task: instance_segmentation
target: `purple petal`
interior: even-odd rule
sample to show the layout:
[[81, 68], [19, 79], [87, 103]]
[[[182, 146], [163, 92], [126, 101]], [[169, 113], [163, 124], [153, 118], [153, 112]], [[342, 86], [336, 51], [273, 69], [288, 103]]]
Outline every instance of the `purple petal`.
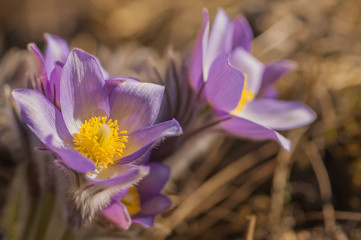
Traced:
[[[143, 193], [141, 194], [143, 195], [149, 193], [159, 193], [169, 178], [170, 174], [170, 170], [169, 167], [163, 164], [159, 163], [151, 163], [149, 164], [150, 168], [150, 173], [141, 181], [137, 187], [138, 191]], [[144, 197], [147, 198], [147, 196]]]
[[37, 62], [39, 65], [39, 67], [42, 67], [45, 72], [45, 67], [44, 60], [43, 56], [41, 52], [35, 43], [29, 43], [27, 46], [27, 47], [30, 52], [35, 58]]
[[48, 78], [47, 73], [45, 67], [44, 60], [41, 52], [38, 48], [34, 43], [31, 43], [27, 46], [29, 50], [35, 58], [38, 66], [37, 75], [37, 90], [42, 91], [44, 90], [45, 91], [45, 95], [48, 99], [51, 95], [50, 92], [51, 90], [49, 86]]
[[125, 230], [129, 228], [132, 222], [128, 212], [125, 206], [120, 202], [114, 202], [108, 207], [102, 210], [102, 214], [108, 219], [112, 221], [113, 223], [117, 224], [118, 227]]
[[[132, 164], [141, 165], [148, 164], [150, 160], [151, 156], [151, 151], [146, 151], [144, 154], [139, 157], [137, 157], [135, 161], [131, 160], [132, 162]], [[128, 159], [131, 159], [132, 154], [131, 156], [130, 154], [129, 157], [125, 157]], [[133, 155], [134, 157], [136, 154]]]
[[116, 77], [108, 79], [105, 80], [105, 84], [107, 89], [108, 95], [108, 99], [109, 97], [109, 93], [115, 88], [119, 85], [121, 85], [127, 81], [127, 79], [121, 76], [120, 77]]
[[251, 28], [248, 22], [245, 17], [241, 17], [236, 19], [233, 23], [234, 27], [233, 32], [233, 36], [232, 49], [234, 49], [238, 47], [243, 47], [246, 51], [250, 52], [252, 44], [253, 37], [253, 33]]
[[90, 172], [95, 169], [94, 163], [74, 150], [66, 147], [72, 144], [72, 137], [66, 127], [60, 111], [45, 98], [42, 94], [37, 91], [29, 89], [18, 89], [13, 91], [12, 95], [19, 107], [21, 115], [27, 125], [42, 142], [54, 152], [60, 156], [65, 165], [77, 171], [84, 173]]
[[103, 79], [108, 79], [109, 77], [109, 73], [105, 70], [101, 64], [100, 60], [96, 57], [94, 57], [96, 60], [99, 66], [103, 76]]
[[111, 83], [111, 84], [115, 84], [122, 83], [126, 81], [131, 81], [140, 82], [140, 80], [136, 78], [128, 76], [114, 76], [105, 80], [106, 82], [106, 84]]
[[50, 103], [48, 99], [38, 91], [30, 89], [17, 89], [12, 92], [12, 95], [19, 108], [22, 117], [27, 125], [41, 141], [45, 144], [47, 144], [47, 139], [50, 135], [52, 138], [52, 142], [53, 146], [60, 147], [64, 147], [64, 143], [71, 143], [73, 138], [70, 134], [67, 129], [60, 111], [56, 107]]
[[109, 97], [109, 93], [115, 88], [119, 85], [121, 85], [126, 82], [129, 81], [141, 82], [138, 79], [126, 76], [115, 76], [105, 80], [106, 88], [107, 86], [108, 95]]
[[258, 94], [257, 98], [276, 99], [280, 96], [279, 95], [275, 87], [271, 86], [267, 86], [269, 87], [261, 88]]
[[277, 130], [283, 130], [290, 129], [308, 124], [315, 120], [316, 114], [308, 107], [304, 104], [300, 102], [294, 101], [282, 101], [271, 99], [256, 99], [247, 104], [241, 113], [240, 117], [242, 117], [259, 124]]
[[156, 119], [161, 105], [164, 91], [164, 87], [162, 86], [150, 83], [145, 83], [133, 81], [126, 81], [121, 84], [117, 84], [109, 93], [110, 119], [117, 120], [120, 130], [126, 130], [131, 133], [141, 128], [147, 127], [152, 125]]
[[[206, 59], [204, 63], [205, 72], [207, 73], [212, 63], [220, 54], [229, 53], [232, 47], [233, 28], [233, 24], [226, 14], [222, 9], [218, 9], [218, 11], [211, 30], [208, 44], [207, 51]], [[204, 79], [207, 79], [207, 75], [206, 73]]]
[[94, 178], [91, 176], [85, 176], [91, 182], [105, 186], [122, 186], [122, 190], [128, 188], [137, 183], [149, 173], [149, 167], [144, 165], [139, 166], [128, 164], [115, 164], [104, 169], [100, 171], [100, 173]]
[[156, 217], [152, 216], [148, 216], [150, 217], [139, 217], [135, 219], [132, 220], [133, 223], [137, 223], [147, 228], [153, 226], [154, 224], [154, 218]]
[[126, 194], [127, 194], [129, 189], [124, 189], [122, 190], [112, 197], [112, 200], [116, 202], [121, 201]]
[[134, 218], [138, 217], [137, 216], [141, 217], [146, 216], [154, 216], [164, 211], [172, 205], [172, 203], [170, 199], [167, 196], [160, 194], [157, 195], [141, 203], [141, 210]]
[[152, 145], [163, 138], [175, 136], [182, 134], [182, 130], [178, 122], [174, 119], [168, 121], [157, 124], [156, 125], [141, 129], [129, 135], [128, 141], [124, 150], [123, 154], [123, 158], [119, 159], [117, 163], [121, 164], [130, 162], [140, 157], [148, 151]]
[[258, 139], [269, 139], [277, 141], [285, 150], [289, 151], [291, 146], [290, 141], [277, 132], [271, 129], [253, 122], [239, 117], [234, 117], [219, 124], [221, 128], [222, 128], [231, 134], [241, 137], [245, 138]]
[[[50, 75], [50, 84], [49, 84], [52, 89], [52, 95], [51, 99], [53, 100], [55, 105], [60, 109], [60, 81], [62, 73], [63, 67], [63, 65], [58, 62], [56, 62], [53, 70]], [[55, 100], [54, 98], [55, 96]]]
[[115, 76], [110, 78], [109, 78], [105, 80], [105, 85], [106, 83], [109, 92], [115, 87], [118, 85], [123, 83], [127, 81], [130, 81], [141, 82], [137, 79], [132, 77], [126, 76]]
[[109, 112], [109, 106], [106, 88], [102, 73], [96, 59], [88, 53], [78, 49], [71, 50], [71, 52], [63, 68], [60, 84], [60, 102], [64, 119], [69, 131], [72, 134], [76, 132], [80, 129], [82, 123], [93, 117], [108, 116]]
[[253, 92], [255, 96], [256, 96], [261, 86], [263, 73], [264, 71], [264, 64], [259, 61], [255, 58], [249, 53], [245, 50], [240, 47], [235, 49], [232, 53], [230, 57], [230, 64], [243, 73], [247, 76], [247, 89]]
[[208, 100], [216, 109], [220, 109], [224, 111], [228, 112], [234, 109], [237, 105], [240, 99], [242, 92], [243, 88], [244, 80], [242, 73], [230, 66], [227, 60], [227, 56], [224, 54], [216, 58], [212, 65], [210, 69], [209, 74], [208, 80], [205, 86], [205, 90], [206, 96]]
[[85, 173], [89, 173], [95, 170], [95, 164], [89, 159], [78, 152], [77, 151], [70, 148], [64, 148], [54, 147], [53, 144], [51, 137], [48, 137], [46, 146], [47, 145], [53, 151], [60, 156], [61, 159], [64, 164], [68, 167], [78, 172]]
[[278, 61], [270, 63], [267, 64], [264, 71], [262, 83], [262, 89], [272, 85], [275, 82], [281, 77], [285, 74], [292, 70], [296, 68], [296, 63], [291, 61], [285, 60], [281, 60], [283, 61]]
[[197, 91], [200, 90], [200, 89], [203, 84], [203, 80], [204, 68], [203, 63], [204, 65], [206, 55], [208, 39], [209, 29], [209, 21], [208, 10], [204, 8], [203, 13], [203, 25], [201, 31], [198, 36], [193, 52], [190, 65], [190, 82], [193, 89]]
[[45, 57], [45, 67], [49, 77], [55, 66], [55, 62], [58, 61], [64, 63], [65, 63], [70, 51], [68, 45], [65, 40], [60, 37], [46, 33], [45, 35], [44, 35], [47, 42], [47, 47]]

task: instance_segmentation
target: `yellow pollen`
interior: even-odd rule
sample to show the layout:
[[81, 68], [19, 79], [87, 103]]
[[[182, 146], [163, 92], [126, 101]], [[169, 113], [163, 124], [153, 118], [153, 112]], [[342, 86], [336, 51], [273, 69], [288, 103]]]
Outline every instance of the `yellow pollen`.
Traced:
[[244, 79], [244, 84], [242, 92], [241, 98], [236, 108], [230, 112], [233, 115], [239, 115], [248, 102], [249, 102], [255, 98], [254, 93], [250, 90], [247, 89], [248, 87], [247, 83], [248, 79], [248, 78], [247, 74], [244, 74], [245, 80]]
[[74, 149], [78, 151], [82, 154], [90, 159], [95, 163], [97, 167], [103, 168], [107, 168], [108, 164], [114, 164], [115, 161], [121, 158], [126, 143], [128, 138], [125, 134], [127, 134], [127, 131], [119, 131], [117, 120], [113, 121], [112, 119], [107, 120], [107, 117], [94, 117], [82, 123], [78, 133], [75, 133], [73, 141], [75, 146]]
[[141, 210], [140, 203], [140, 196], [136, 188], [135, 187], [131, 187], [128, 191], [127, 193], [121, 201], [126, 207], [128, 212], [130, 216], [132, 216], [136, 214]]

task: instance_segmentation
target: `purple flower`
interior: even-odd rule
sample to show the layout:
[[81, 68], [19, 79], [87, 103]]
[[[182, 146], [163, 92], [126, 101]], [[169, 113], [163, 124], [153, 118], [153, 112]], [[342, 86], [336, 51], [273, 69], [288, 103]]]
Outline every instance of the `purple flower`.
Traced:
[[119, 227], [123, 229], [128, 229], [131, 223], [138, 223], [146, 227], [149, 227], [153, 225], [155, 216], [168, 208], [171, 204], [170, 199], [166, 196], [161, 194], [160, 192], [169, 177], [169, 168], [163, 164], [157, 163], [149, 163], [150, 170], [149, 174], [139, 182], [139, 184], [128, 189], [120, 192], [112, 198], [111, 204], [106, 208], [102, 212], [105, 217], [114, 223]]
[[287, 61], [279, 61], [265, 65], [249, 54], [253, 37], [252, 30], [244, 17], [231, 21], [223, 10], [219, 10], [209, 35], [209, 24], [208, 11], [205, 9], [203, 26], [196, 43], [193, 53], [189, 72], [190, 82], [195, 91], [202, 91], [202, 95], [212, 106], [221, 122], [218, 126], [234, 135], [256, 139], [272, 139], [278, 141], [285, 150], [290, 150], [290, 141], [275, 131], [295, 128], [312, 122], [315, 118], [314, 112], [304, 104], [294, 101], [288, 102], [276, 100], [277, 94], [271, 85], [280, 77], [294, 67], [294, 63]]
[[158, 114], [164, 91], [164, 87], [149, 83], [143, 83], [130, 79], [119, 77], [105, 80], [97, 59], [82, 50], [74, 49], [70, 53], [63, 67], [59, 85], [60, 96], [59, 101], [61, 111], [40, 92], [32, 89], [15, 89], [12, 94], [19, 108], [22, 117], [27, 125], [46, 146], [60, 157], [61, 163], [71, 169], [84, 174], [84, 178], [95, 185], [110, 186], [118, 186], [122, 189], [128, 188], [149, 173], [149, 167], [132, 164], [132, 162], [146, 154], [153, 144], [162, 138], [181, 134], [182, 130], [176, 120], [172, 120], [153, 125]]

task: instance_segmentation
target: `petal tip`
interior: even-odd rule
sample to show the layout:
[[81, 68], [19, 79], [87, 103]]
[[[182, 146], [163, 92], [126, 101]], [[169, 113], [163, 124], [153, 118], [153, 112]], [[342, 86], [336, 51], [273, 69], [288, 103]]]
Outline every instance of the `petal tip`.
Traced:
[[36, 94], [39, 92], [37, 91], [32, 89], [20, 88], [21, 89], [16, 89], [12, 90], [11, 95], [16, 102], [21, 96], [23, 94], [27, 92], [34, 92]]
[[287, 141], [283, 143], [281, 144], [283, 145], [281, 145], [284, 150], [286, 151], [290, 151], [291, 149], [291, 145], [292, 147], [291, 141], [288, 139], [286, 139]]
[[218, 8], [217, 9], [217, 16], [220, 15], [222, 15], [228, 19], [229, 19], [228, 15], [227, 14], [224, 10], [224, 9], [220, 7]]
[[209, 12], [208, 8], [203, 8], [203, 15], [208, 17]]
[[52, 35], [48, 33], [46, 31], [43, 35], [44, 38], [46, 39]]
[[34, 42], [29, 43], [27, 45], [27, 49], [33, 53], [40, 51], [37, 46]]
[[174, 117], [172, 120], [171, 120], [174, 126], [174, 128], [170, 129], [178, 135], [184, 134], [183, 133], [183, 132], [182, 128], [179, 123]]

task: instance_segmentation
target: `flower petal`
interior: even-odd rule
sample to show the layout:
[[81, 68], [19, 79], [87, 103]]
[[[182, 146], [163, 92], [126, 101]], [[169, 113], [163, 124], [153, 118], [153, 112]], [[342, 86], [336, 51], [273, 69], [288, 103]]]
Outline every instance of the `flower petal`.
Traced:
[[154, 224], [154, 218], [156, 217], [152, 216], [148, 216], [150, 217], [140, 217], [132, 220], [133, 223], [137, 223], [147, 228], [153, 226]]
[[268, 63], [265, 67], [262, 83], [262, 88], [272, 85], [275, 82], [281, 77], [285, 74], [292, 70], [296, 68], [296, 63], [291, 61], [285, 60], [281, 60], [283, 61], [279, 61]]
[[269, 87], [261, 88], [261, 90], [259, 92], [257, 97], [261, 99], [261, 98], [272, 99], [278, 99], [279, 97], [279, 95], [275, 87], [271, 86], [267, 86]]
[[265, 67], [260, 91], [259, 92], [258, 97], [273, 98], [275, 99], [278, 94], [271, 94], [275, 92], [274, 88], [273, 90], [272, 84], [276, 82], [282, 76], [295, 68], [296, 68], [296, 63], [286, 60], [281, 60], [283, 61], [278, 61], [270, 63], [268, 63]]
[[241, 97], [242, 92], [243, 88], [244, 80], [242, 73], [232, 67], [228, 62], [226, 54], [222, 54], [214, 61], [210, 69], [209, 76], [208, 80], [205, 86], [205, 93], [208, 100], [216, 109], [220, 109], [227, 112], [232, 111], [237, 105]]
[[116, 76], [109, 78], [105, 80], [105, 83], [107, 87], [108, 91], [108, 93], [115, 87], [120, 84], [122, 84], [127, 81], [132, 81], [141, 82], [137, 79], [132, 77], [126, 76]]
[[37, 83], [36, 81], [38, 91], [44, 91], [45, 96], [48, 98], [50, 97], [51, 90], [49, 86], [48, 78], [43, 57], [41, 52], [38, 48], [34, 43], [31, 43], [27, 45], [28, 49], [32, 54], [35, 58], [38, 66], [37, 73]]
[[233, 23], [233, 36], [232, 49], [234, 49], [238, 47], [243, 47], [246, 51], [250, 52], [252, 44], [253, 37], [253, 33], [251, 28], [248, 22], [245, 17], [241, 17], [236, 19]]
[[105, 80], [106, 88], [107, 86], [108, 98], [110, 93], [110, 92], [119, 85], [121, 85], [128, 81], [132, 82], [130, 81], [141, 82], [138, 79], [126, 76], [116, 76]]
[[109, 116], [109, 106], [105, 84], [101, 70], [97, 61], [93, 56], [79, 49], [73, 49], [70, 53], [68, 58], [63, 68], [60, 84], [60, 100], [63, 116], [69, 132], [72, 134], [78, 131], [84, 121], [94, 117], [105, 116]]
[[78, 172], [85, 173], [89, 173], [95, 170], [95, 164], [89, 159], [78, 152], [77, 151], [70, 148], [58, 147], [54, 147], [52, 142], [52, 138], [48, 136], [47, 140], [47, 144], [46, 145], [54, 152], [59, 155], [63, 163], [68, 167]]
[[212, 63], [220, 54], [229, 53], [232, 47], [233, 29], [233, 24], [227, 15], [222, 9], [218, 9], [217, 15], [216, 16], [211, 30], [208, 44], [207, 51], [206, 59], [204, 63], [205, 72], [206, 72], [204, 79], [206, 80], [208, 78], [207, 73]]
[[139, 166], [128, 164], [115, 164], [104, 169], [97, 174], [95, 178], [91, 176], [85, 176], [89, 181], [99, 185], [108, 186], [122, 186], [122, 190], [130, 187], [135, 184], [136, 184], [142, 179], [149, 173], [149, 167], [144, 165]]
[[241, 47], [237, 47], [232, 53], [230, 57], [230, 64], [243, 73], [247, 76], [247, 89], [253, 92], [255, 96], [256, 96], [261, 86], [263, 73], [264, 71], [264, 64], [259, 61], [255, 58], [249, 53]]
[[112, 197], [112, 200], [118, 202], [116, 201], [121, 201], [126, 194], [127, 194], [129, 189], [124, 189], [122, 190], [116, 194]]
[[163, 138], [175, 136], [182, 134], [182, 129], [176, 119], [173, 119], [168, 121], [164, 122], [145, 128], [139, 130], [129, 135], [128, 141], [124, 150], [123, 155], [124, 157], [117, 161], [118, 164], [128, 163], [140, 157], [144, 154], [150, 149], [152, 145]]
[[65, 63], [66, 60], [70, 52], [69, 47], [65, 40], [60, 37], [46, 33], [44, 36], [47, 42], [47, 47], [45, 57], [45, 68], [49, 77], [55, 66], [55, 62], [58, 61], [64, 63]]
[[102, 210], [102, 214], [108, 219], [112, 221], [113, 223], [117, 224], [118, 227], [125, 230], [129, 228], [132, 222], [128, 212], [125, 206], [120, 202], [114, 202], [108, 207]]
[[271, 129], [253, 122], [239, 117], [234, 117], [230, 119], [220, 123], [220, 127], [228, 132], [237, 136], [245, 138], [258, 139], [269, 139], [277, 141], [285, 150], [289, 151], [291, 146], [290, 141], [277, 132]]
[[294, 101], [282, 101], [271, 99], [256, 99], [247, 104], [239, 116], [249, 120], [276, 130], [283, 130], [290, 129], [305, 125], [310, 123], [314, 120], [316, 116], [314, 112], [308, 107], [304, 104], [300, 102]]
[[102, 73], [103, 77], [103, 79], [108, 79], [109, 77], [109, 73], [105, 70], [101, 64], [100, 60], [96, 57], [94, 58], [96, 59]]
[[47, 139], [50, 135], [52, 138], [52, 145], [56, 147], [65, 147], [64, 141], [66, 143], [72, 143], [72, 137], [67, 129], [60, 111], [53, 105], [49, 101], [44, 95], [39, 92], [35, 90], [29, 89], [17, 89], [12, 92], [12, 95], [19, 108], [22, 117], [27, 125], [41, 141], [45, 144], [47, 144]]
[[134, 81], [126, 81], [121, 84], [117, 84], [109, 93], [110, 119], [117, 120], [120, 130], [126, 130], [131, 133], [141, 128], [147, 127], [152, 125], [156, 119], [161, 105], [164, 91], [164, 87], [162, 86], [150, 83], [145, 83]]
[[[151, 163], [149, 164], [150, 168], [150, 173], [141, 181], [137, 187], [138, 191], [143, 193], [142, 196], [151, 193], [159, 193], [169, 178], [170, 174], [170, 170], [169, 167], [163, 164], [159, 163]], [[147, 196], [144, 197], [147, 198]]]
[[72, 149], [68, 149], [67, 146], [71, 144], [73, 139], [66, 127], [60, 111], [45, 98], [40, 92], [30, 89], [18, 89], [13, 91], [12, 95], [19, 107], [21, 115], [27, 125], [42, 142], [51, 150], [60, 156], [65, 165], [79, 172], [85, 173], [93, 171], [95, 167], [94, 163], [77, 152]]
[[201, 87], [203, 84], [203, 80], [202, 75], [204, 74], [203, 65], [205, 61], [206, 54], [208, 41], [209, 29], [209, 21], [208, 10], [204, 8], [203, 13], [203, 25], [201, 31], [198, 36], [193, 52], [190, 65], [190, 77], [189, 75], [191, 86], [192, 86], [194, 90], [199, 91]]
[[166, 196], [161, 194], [159, 194], [152, 197], [141, 203], [141, 210], [134, 218], [136, 219], [137, 216], [141, 217], [148, 216], [154, 216], [164, 211], [172, 205], [172, 203], [170, 199]]
[[[53, 70], [50, 75], [50, 82], [49, 84], [52, 89], [52, 95], [51, 99], [52, 99], [54, 104], [60, 109], [60, 81], [62, 73], [63, 67], [63, 66], [60, 62], [56, 62]], [[55, 100], [54, 98], [55, 96]]]
[[117, 76], [119, 77], [113, 77], [109, 79], [106, 79], [105, 81], [106, 89], [107, 87], [108, 98], [109, 100], [109, 93], [115, 88], [119, 85], [121, 85], [128, 80], [127, 78], [122, 76]]

